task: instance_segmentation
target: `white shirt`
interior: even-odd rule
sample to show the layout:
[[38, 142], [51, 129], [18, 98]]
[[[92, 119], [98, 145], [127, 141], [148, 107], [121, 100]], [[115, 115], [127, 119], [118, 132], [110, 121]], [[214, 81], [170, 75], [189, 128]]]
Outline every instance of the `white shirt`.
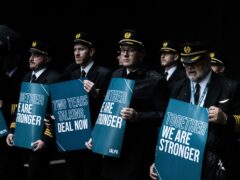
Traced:
[[164, 71], [168, 73], [166, 78], [167, 82], [168, 80], [172, 75], [177, 68], [177, 66], [174, 66], [169, 69]]
[[36, 74], [35, 75], [37, 80], [38, 78], [47, 68], [44, 68], [36, 72], [34, 71], [33, 70], [32, 75]]
[[93, 65], [94, 63], [94, 61], [91, 61], [87, 66], [83, 68], [82, 66], [81, 69], [81, 73], [84, 69], [84, 71], [86, 74], [86, 76]]
[[[208, 87], [207, 87], [211, 77], [212, 73], [211, 70], [206, 77], [200, 82], [198, 84], [200, 85], [200, 89], [199, 100], [202, 101], [198, 103], [200, 103], [199, 106], [203, 107], [208, 90]], [[195, 89], [195, 85], [198, 83], [191, 81], [191, 90], [194, 90]], [[194, 93], [195, 92], [191, 93], [191, 102], [194, 102]]]

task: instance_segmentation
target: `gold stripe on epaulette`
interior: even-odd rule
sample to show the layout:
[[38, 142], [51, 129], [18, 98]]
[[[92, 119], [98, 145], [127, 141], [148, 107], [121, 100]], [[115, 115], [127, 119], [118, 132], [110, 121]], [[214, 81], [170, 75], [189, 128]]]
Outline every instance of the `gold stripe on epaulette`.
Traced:
[[50, 133], [45, 132], [44, 135], [48, 136], [52, 138], [54, 136]]
[[236, 126], [237, 129], [240, 129], [240, 115], [234, 115]]
[[54, 137], [53, 136], [50, 130], [47, 128], [44, 133], [46, 135], [50, 137]]
[[16, 128], [16, 122], [12, 122], [10, 126], [10, 128]]
[[14, 114], [16, 111], [18, 104], [11, 104], [11, 114]]
[[45, 131], [49, 131], [50, 133], [50, 129], [48, 128], [46, 128]]
[[52, 132], [47, 128], [45, 131], [45, 132], [50, 133]]

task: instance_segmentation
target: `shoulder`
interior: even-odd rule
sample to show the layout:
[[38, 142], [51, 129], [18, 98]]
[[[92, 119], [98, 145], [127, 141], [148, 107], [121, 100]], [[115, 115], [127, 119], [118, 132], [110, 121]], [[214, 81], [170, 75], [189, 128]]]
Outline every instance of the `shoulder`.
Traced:
[[31, 76], [32, 75], [32, 71], [27, 72], [24, 76], [25, 77]]
[[239, 82], [235, 80], [230, 79], [226, 77], [223, 77], [223, 81], [222, 82], [223, 84], [227, 84], [228, 86], [233, 87], [233, 88], [238, 86], [239, 84]]
[[96, 64], [92, 67], [95, 68], [99, 73], [104, 74], [108, 74], [112, 71], [110, 69], [100, 65]]
[[137, 81], [139, 82], [138, 83], [146, 84], [147, 85], [153, 89], [155, 88], [159, 88], [163, 90], [165, 88], [167, 88], [167, 80], [160, 74], [156, 71], [151, 69], [149, 69], [145, 68], [147, 69], [142, 69], [142, 72], [139, 72], [141, 78], [142, 75], [142, 79]]
[[161, 74], [154, 70], [148, 69], [150, 70], [146, 70], [146, 73], [145, 73], [148, 78], [155, 80], [161, 80], [165, 79]]
[[239, 82], [223, 76], [218, 74], [213, 73], [212, 76], [212, 80], [215, 81], [216, 81], [220, 84], [222, 88], [227, 90], [232, 89], [234, 89], [238, 87], [239, 86]]
[[49, 82], [50, 83], [59, 81], [60, 77], [60, 74], [56, 71], [51, 69], [47, 69], [46, 71], [47, 75], [47, 82]]
[[75, 63], [73, 63], [69, 64], [64, 70], [64, 73], [70, 73], [75, 70], [79, 68], [79, 65]]
[[26, 73], [23, 77], [23, 81], [28, 81], [30, 78], [32, 74], [32, 72], [30, 71]]
[[182, 91], [187, 91], [185, 90], [190, 91], [190, 89], [188, 90], [188, 89], [190, 86], [190, 80], [186, 77], [184, 77], [184, 78], [177, 81], [176, 80], [172, 87], [171, 91], [171, 95], [174, 99], [175, 98], [180, 94], [181, 94]]
[[48, 74], [52, 76], [59, 76], [60, 75], [57, 71], [50, 69], [49, 68]]
[[114, 71], [113, 70], [112, 77], [122, 77], [124, 72], [124, 68], [122, 67], [120, 68], [119, 68]]
[[178, 65], [176, 70], [181, 77], [186, 77], [186, 72], [184, 68], [180, 65]]
[[68, 65], [63, 71], [61, 75], [61, 80], [63, 81], [71, 79], [71, 74], [78, 70], [79, 70], [80, 66], [79, 65], [75, 63], [72, 63]]
[[187, 77], [186, 75], [185, 77], [184, 77], [181, 79], [175, 82], [175, 86], [178, 87], [182, 85], [190, 83], [190, 81]]

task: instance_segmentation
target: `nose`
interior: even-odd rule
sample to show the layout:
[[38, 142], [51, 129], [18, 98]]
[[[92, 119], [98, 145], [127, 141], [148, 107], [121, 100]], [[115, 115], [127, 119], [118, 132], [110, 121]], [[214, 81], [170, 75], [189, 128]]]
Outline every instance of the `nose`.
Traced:
[[122, 53], [124, 57], [128, 57], [129, 55], [129, 51], [127, 50], [123, 51]]
[[32, 61], [33, 60], [33, 56], [32, 54], [29, 58], [29, 61]]

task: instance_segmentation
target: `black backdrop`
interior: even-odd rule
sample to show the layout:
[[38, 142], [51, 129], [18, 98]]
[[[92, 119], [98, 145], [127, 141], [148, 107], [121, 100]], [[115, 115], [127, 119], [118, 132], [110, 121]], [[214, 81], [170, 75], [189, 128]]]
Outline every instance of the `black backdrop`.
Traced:
[[194, 40], [207, 40], [212, 48], [222, 53], [227, 69], [226, 74], [233, 79], [240, 79], [240, 75], [238, 71], [238, 42], [237, 38], [239, 33], [237, 28], [238, 24], [238, 10], [235, 2], [223, 2], [223, 0], [214, 0], [210, 1], [204, 0], [188, 1], [166, 1], [160, 0], [156, 1], [148, 0], [118, 0], [114, 1], [106, 0], [92, 1], [74, 0], [62, 1], [48, 1], [33, 1], [29, 2], [21, 1], [14, 2], [9, 1], [1, 4], [0, 17], [0, 24], [5, 24], [13, 28], [25, 37], [30, 44], [31, 39], [39, 38], [49, 42], [54, 48], [54, 66], [61, 71], [68, 63], [73, 62], [72, 42], [74, 33], [78, 31], [84, 31], [92, 33], [95, 36], [97, 44], [97, 49], [96, 60], [101, 64], [113, 68], [117, 67], [116, 53], [118, 46], [117, 44], [120, 31], [126, 28], [132, 28], [142, 32], [145, 37], [148, 50], [147, 59], [153, 65], [158, 64], [159, 54], [159, 47], [162, 40], [167, 39], [173, 39], [182, 42]]

